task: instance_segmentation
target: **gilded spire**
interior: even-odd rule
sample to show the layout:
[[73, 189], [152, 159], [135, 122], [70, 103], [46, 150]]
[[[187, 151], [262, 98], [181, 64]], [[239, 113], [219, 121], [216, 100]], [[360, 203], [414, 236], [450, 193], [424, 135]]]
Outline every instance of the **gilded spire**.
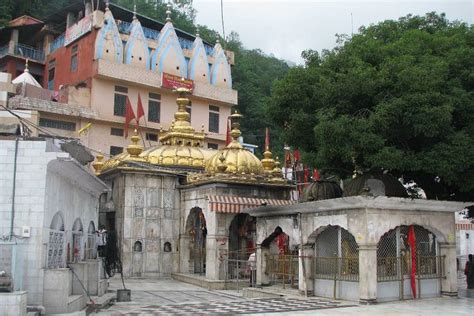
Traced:
[[104, 160], [104, 156], [100, 153], [96, 155], [96, 162], [95, 160], [92, 164], [92, 168], [93, 167], [97, 176], [100, 175], [102, 169], [104, 165], [103, 158]]
[[272, 173], [274, 169], [275, 165], [275, 162], [272, 157], [272, 153], [270, 150], [270, 143], [269, 132], [268, 128], [266, 128], [265, 145], [265, 150], [263, 154], [264, 158], [261, 160], [264, 170], [268, 173]]
[[171, 4], [168, 0], [166, 15], [167, 15], [166, 20], [167, 22], [171, 22]]
[[137, 19], [136, 14], [136, 3], [134, 0], [133, 15], [133, 20], [136, 20]]
[[129, 145], [126, 149], [130, 156], [131, 157], [137, 158], [142, 152], [143, 151], [143, 147], [137, 143], [140, 141], [140, 138], [136, 129], [134, 130], [134, 134], [131, 138], [132, 144]]
[[232, 127], [230, 134], [232, 138], [232, 140], [227, 147], [228, 148], [236, 148], [243, 149], [243, 147], [238, 140], [238, 139], [241, 135], [240, 126], [240, 120], [243, 116], [237, 112], [237, 110], [236, 109], [232, 115], [230, 115], [231, 125], [231, 129]]
[[29, 72], [29, 66], [28, 65], [29, 59], [27, 58], [25, 62], [25, 67], [24, 72]]
[[190, 90], [184, 87], [180, 87], [173, 91], [179, 94], [176, 102], [178, 106], [178, 111], [174, 115], [175, 120], [173, 121], [169, 130], [160, 139], [161, 144], [196, 146], [201, 147], [204, 139], [204, 132], [199, 133], [195, 131], [190, 122], [190, 115], [187, 111], [186, 108], [190, 101], [187, 96], [190, 92]]

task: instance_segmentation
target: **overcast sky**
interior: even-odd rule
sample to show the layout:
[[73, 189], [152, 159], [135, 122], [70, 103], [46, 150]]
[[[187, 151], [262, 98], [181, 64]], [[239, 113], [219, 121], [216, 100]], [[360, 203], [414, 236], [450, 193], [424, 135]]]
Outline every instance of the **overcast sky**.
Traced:
[[[388, 19], [397, 19], [408, 14], [423, 15], [427, 12], [433, 11], [446, 13], [448, 19], [464, 21], [473, 24], [474, 14], [474, 0], [366, 0], [360, 1], [352, 0], [223, 0], [224, 8], [224, 22], [226, 35], [233, 30], [239, 33], [241, 40], [246, 48], [259, 48], [268, 54], [274, 54], [276, 57], [298, 63], [302, 62], [300, 55], [302, 50], [311, 48], [315, 50], [330, 49], [335, 46], [335, 34], [350, 34], [353, 28], [355, 34], [361, 25], [367, 25]], [[221, 0], [193, 0], [193, 5], [197, 11], [196, 23], [205, 25], [222, 33], [222, 27], [220, 6]]]

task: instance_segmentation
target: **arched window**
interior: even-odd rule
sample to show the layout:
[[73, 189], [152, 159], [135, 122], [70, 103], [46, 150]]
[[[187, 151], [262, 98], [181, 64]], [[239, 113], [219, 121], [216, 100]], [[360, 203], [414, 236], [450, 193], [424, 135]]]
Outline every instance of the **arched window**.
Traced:
[[142, 243], [141, 241], [137, 241], [134, 243], [133, 250], [135, 252], [142, 252]]
[[87, 243], [85, 253], [86, 251], [86, 259], [92, 259], [96, 258], [97, 253], [96, 248], [96, 232], [95, 225], [93, 221], [91, 221], [88, 228]]
[[171, 252], [172, 250], [171, 243], [169, 242], [165, 242], [164, 244], [163, 251], [166, 252]]

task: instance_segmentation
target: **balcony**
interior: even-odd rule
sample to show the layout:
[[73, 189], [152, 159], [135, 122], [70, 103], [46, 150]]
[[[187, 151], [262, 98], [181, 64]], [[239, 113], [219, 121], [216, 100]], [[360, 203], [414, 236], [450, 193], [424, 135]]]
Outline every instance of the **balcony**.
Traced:
[[15, 46], [14, 55], [19, 56], [41, 62], [44, 62], [45, 55], [43, 50], [39, 50], [33, 47], [22, 44], [16, 44]]
[[[101, 59], [95, 61], [94, 70], [95, 68], [95, 76], [99, 78], [111, 79], [133, 84], [138, 84], [152, 88], [161, 87], [161, 74], [146, 69], [124, 64], [119, 64], [106, 60]], [[218, 101], [230, 104], [237, 104], [237, 91], [232, 89], [217, 87], [213, 85], [205, 83], [195, 82], [193, 94], [194, 96], [212, 101]]]
[[65, 36], [65, 32], [58, 37], [54, 39], [50, 46], [50, 52], [49, 50], [50, 55], [52, 53], [59, 48], [63, 46], [64, 46]]

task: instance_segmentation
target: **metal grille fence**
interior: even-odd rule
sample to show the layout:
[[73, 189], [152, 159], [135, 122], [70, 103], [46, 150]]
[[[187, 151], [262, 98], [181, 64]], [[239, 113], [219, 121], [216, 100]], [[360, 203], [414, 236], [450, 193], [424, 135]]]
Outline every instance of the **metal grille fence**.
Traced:
[[226, 289], [236, 289], [238, 290], [250, 286], [255, 287], [256, 281], [256, 254], [246, 251], [233, 251], [222, 255], [226, 258], [225, 261], [224, 266], [226, 270], [225, 273], [226, 283], [227, 281]]
[[287, 283], [292, 288], [298, 287], [299, 263], [299, 256], [290, 254], [276, 254], [272, 255], [266, 255], [266, 272], [270, 277], [270, 282], [273, 284], [282, 284], [284, 289]]
[[358, 246], [353, 236], [346, 230], [337, 226], [329, 226], [316, 237], [315, 250], [314, 278], [319, 279], [327, 279], [345, 281], [353, 281], [357, 282], [359, 279], [359, 257]]
[[[408, 226], [400, 226], [388, 232], [380, 239], [377, 249], [377, 277], [379, 282], [390, 281], [399, 281], [408, 278], [411, 271], [411, 257], [410, 248], [408, 244]], [[444, 277], [444, 256], [438, 256], [438, 246], [435, 235], [420, 226], [414, 226], [415, 236], [416, 260], [416, 275], [418, 279], [432, 279]]]

